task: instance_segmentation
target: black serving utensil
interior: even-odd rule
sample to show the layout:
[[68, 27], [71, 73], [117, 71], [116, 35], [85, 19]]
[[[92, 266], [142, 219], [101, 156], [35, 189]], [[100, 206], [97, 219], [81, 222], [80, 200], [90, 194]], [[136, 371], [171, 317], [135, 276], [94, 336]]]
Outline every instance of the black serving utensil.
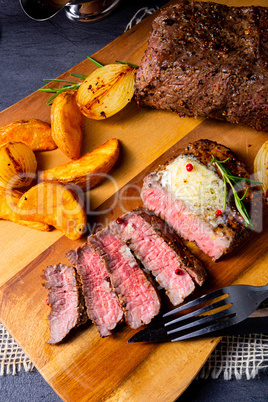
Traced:
[[[249, 317], [268, 296], [268, 285], [262, 286], [238, 285], [233, 285], [222, 288], [200, 297], [168, 312], [163, 315], [163, 319], [171, 319], [163, 324], [169, 328], [168, 333], [174, 334], [173, 341], [187, 339], [199, 336], [205, 336], [211, 333], [222, 330], [227, 327], [235, 325]], [[195, 310], [184, 314], [189, 308]], [[178, 312], [180, 315], [183, 311], [183, 315], [178, 316]]]
[[[233, 285], [211, 292], [170, 311], [163, 315], [161, 321], [151, 325], [145, 329], [144, 337], [150, 339], [150, 341], [176, 341], [204, 336], [218, 336], [239, 333], [249, 333], [258, 328], [264, 331], [263, 324], [267, 324], [266, 320], [257, 320], [247, 322], [247, 319], [251, 320], [255, 317], [248, 318], [268, 296], [268, 285], [264, 286]], [[135, 339], [140, 338], [137, 333]]]
[[[220, 331], [208, 334], [207, 333], [207, 337], [215, 336], [242, 335], [258, 333], [268, 334], [268, 309], [263, 309], [266, 310], [266, 317], [265, 315], [257, 317], [253, 315], [241, 322], [232, 326], [225, 328]], [[158, 322], [158, 325], [150, 326], [138, 332], [128, 340], [128, 343], [145, 342], [155, 342], [159, 343], [166, 342], [172, 342], [174, 337], [170, 334], [168, 334], [167, 327], [165, 327], [163, 323]]]
[[[206, 336], [212, 336], [217, 337], [217, 336], [240, 335], [244, 335], [248, 334], [259, 333], [268, 334], [268, 316], [266, 317], [255, 317], [249, 318], [239, 323], [229, 327], [217, 332], [212, 333]], [[159, 343], [168, 342], [172, 342], [172, 335], [168, 334], [165, 325], [157, 327], [148, 327], [138, 332], [132, 337], [128, 341], [128, 343], [145, 342], [155, 342]]]

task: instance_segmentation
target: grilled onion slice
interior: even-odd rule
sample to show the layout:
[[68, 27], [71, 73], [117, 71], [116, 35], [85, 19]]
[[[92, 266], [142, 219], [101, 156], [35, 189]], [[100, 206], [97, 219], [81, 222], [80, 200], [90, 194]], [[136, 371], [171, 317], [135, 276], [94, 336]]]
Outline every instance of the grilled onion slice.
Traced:
[[25, 143], [19, 142], [10, 142], [5, 144], [0, 147], [0, 184], [2, 187], [17, 188], [29, 186], [34, 178], [37, 167], [37, 162], [33, 151]]
[[78, 89], [76, 100], [81, 111], [86, 117], [98, 120], [108, 118], [123, 109], [132, 98], [134, 93], [134, 86], [135, 68], [131, 66], [123, 64], [108, 64], [96, 70], [88, 76]]
[[266, 202], [268, 201], [268, 141], [266, 141], [261, 147], [258, 152], [254, 160], [254, 175], [256, 180], [262, 183], [261, 187], [265, 198]]

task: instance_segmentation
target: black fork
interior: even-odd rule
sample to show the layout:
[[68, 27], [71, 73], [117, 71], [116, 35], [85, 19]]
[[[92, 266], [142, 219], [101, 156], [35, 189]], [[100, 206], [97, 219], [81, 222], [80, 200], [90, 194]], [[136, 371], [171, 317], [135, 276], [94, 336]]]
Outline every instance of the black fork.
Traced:
[[[257, 309], [260, 303], [268, 297], [268, 284], [260, 287], [245, 285], [236, 285], [225, 287], [202, 296], [184, 305], [174, 309], [164, 314], [163, 318], [169, 317], [195, 306], [195, 310], [164, 323], [165, 327], [172, 328], [166, 332], [172, 336], [171, 342], [178, 341], [212, 333], [222, 330], [222, 329], [238, 323], [244, 320]], [[187, 323], [183, 322], [187, 319]]]

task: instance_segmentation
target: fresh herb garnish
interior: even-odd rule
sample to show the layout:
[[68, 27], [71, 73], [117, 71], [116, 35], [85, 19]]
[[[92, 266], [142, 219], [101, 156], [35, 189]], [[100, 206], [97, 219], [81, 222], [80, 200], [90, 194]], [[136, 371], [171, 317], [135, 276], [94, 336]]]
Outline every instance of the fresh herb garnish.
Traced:
[[[139, 66], [135, 64], [128, 62], [124, 62], [116, 60], [115, 59], [115, 63], [117, 63], [127, 65], [136, 69], [140, 67]], [[98, 67], [100, 68], [104, 66], [103, 65], [95, 60], [89, 56], [86, 57]]]
[[223, 164], [227, 162], [231, 158], [228, 158], [222, 161], [217, 160], [213, 155], [212, 163], [215, 163], [220, 171], [224, 182], [224, 209], [226, 209], [227, 199], [227, 183], [229, 184], [232, 190], [236, 207], [241, 216], [244, 220], [246, 225], [253, 226], [243, 201], [247, 194], [249, 189], [248, 186], [242, 197], [240, 198], [234, 186], [235, 185], [241, 188], [243, 188], [240, 182], [244, 182], [258, 184], [263, 184], [259, 182], [254, 180], [253, 180], [236, 176], [233, 175]]
[[[77, 90], [83, 82], [75, 82], [67, 80], [61, 79], [43, 79], [43, 81], [56, 82], [63, 82], [67, 84], [69, 84], [59, 88], [51, 88], [47, 84], [45, 88], [39, 88], [39, 90], [44, 92], [53, 93], [53, 94], [46, 102], [47, 105], [51, 105], [54, 99], [61, 93], [68, 90]], [[79, 74], [75, 73], [71, 73], [70, 75], [80, 79], [82, 81], [84, 81], [87, 77], [87, 75]], [[103, 67], [103, 65], [89, 56], [86, 57], [92, 62], [99, 68]], [[125, 64], [126, 64], [134, 68], [140, 67], [136, 65], [131, 63], [125, 62], [115, 61], [116, 63]]]
[[50, 88], [47, 84], [45, 88], [40, 88], [39, 90], [44, 92], [53, 93], [53, 94], [46, 102], [47, 105], [51, 105], [53, 100], [61, 93], [67, 90], [77, 90], [81, 84], [87, 76], [86, 75], [71, 73], [71, 77], [72, 76], [76, 77], [83, 81], [77, 83], [72, 81], [60, 79], [43, 79], [43, 81], [47, 81], [62, 82], [69, 84], [59, 88]]
[[114, 61], [117, 63], [127, 65], [136, 69], [140, 68], [139, 67], [139, 66], [129, 62], [123, 62], [116, 60]]
[[86, 57], [89, 59], [92, 63], [93, 61], [93, 65], [94, 64], [98, 67], [100, 68], [104, 66], [103, 65], [95, 60], [89, 56]]

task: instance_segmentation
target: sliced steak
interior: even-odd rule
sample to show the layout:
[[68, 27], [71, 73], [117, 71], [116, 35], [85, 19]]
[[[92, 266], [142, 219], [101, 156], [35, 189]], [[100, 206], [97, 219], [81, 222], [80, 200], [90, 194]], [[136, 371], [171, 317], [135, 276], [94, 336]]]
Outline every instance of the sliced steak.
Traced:
[[[154, 172], [145, 177], [141, 195], [144, 205], [167, 222], [179, 235], [188, 240], [195, 242], [200, 249], [215, 260], [219, 259], [222, 255], [230, 251], [248, 232], [230, 197], [227, 201], [227, 206], [224, 210], [224, 181], [212, 161], [213, 156], [220, 160], [230, 159], [223, 164], [233, 175], [248, 178], [249, 176], [243, 164], [237, 160], [231, 150], [224, 146], [208, 140], [201, 140], [189, 145], [180, 155], [167, 162], [166, 166], [161, 166]], [[244, 201], [250, 201], [250, 190], [247, 197]]]
[[137, 72], [135, 87], [135, 95], [139, 105], [174, 111], [180, 116], [194, 117], [198, 116], [209, 117], [249, 126], [259, 130], [268, 131], [268, 7], [234, 7], [208, 2], [181, 1], [165, 8], [156, 18], [153, 22], [147, 49]]
[[148, 324], [154, 316], [158, 314], [160, 307], [160, 302], [157, 294], [153, 286], [150, 282], [132, 254], [130, 250], [119, 236], [115, 234], [107, 228], [88, 238], [88, 242], [101, 257], [106, 261], [112, 284], [124, 308], [125, 319], [129, 326], [134, 329], [139, 327], [144, 324]]
[[66, 265], [59, 264], [52, 266], [48, 266], [45, 271], [44, 275], [45, 281], [44, 286], [49, 290], [47, 303], [52, 307], [48, 316], [50, 328], [50, 343], [54, 344], [62, 341], [69, 332], [73, 328], [84, 323], [88, 320], [85, 307], [79, 279], [74, 268]]
[[144, 209], [140, 208], [127, 213], [110, 224], [111, 229], [121, 237], [126, 243], [143, 265], [147, 269], [151, 272], [157, 281], [166, 291], [169, 298], [174, 305], [180, 304], [195, 289], [194, 280], [201, 286], [205, 278], [205, 271], [200, 261], [194, 256], [190, 252], [183, 244], [175, 233], [172, 234], [168, 226], [165, 222], [148, 211]]
[[83, 292], [88, 315], [97, 327], [102, 337], [111, 335], [110, 331], [116, 327], [117, 323], [121, 321], [123, 317], [123, 311], [120, 305], [119, 300], [111, 285], [110, 278], [107, 269], [106, 262], [94, 250], [89, 244], [85, 243], [80, 247], [75, 250], [69, 251], [66, 255], [70, 262], [76, 267], [81, 279]]

